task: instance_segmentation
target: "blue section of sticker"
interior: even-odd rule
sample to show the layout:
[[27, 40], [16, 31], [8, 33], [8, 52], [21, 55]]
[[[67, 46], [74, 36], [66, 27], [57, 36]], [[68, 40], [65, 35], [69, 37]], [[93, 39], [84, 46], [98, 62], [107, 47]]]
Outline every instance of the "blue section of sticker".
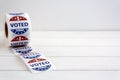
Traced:
[[20, 47], [18, 48], [14, 48], [17, 53], [24, 54], [30, 53], [32, 50], [32, 48], [30, 47]]
[[8, 13], [11, 15], [21, 15], [25, 13], [23, 13]]
[[43, 66], [40, 67], [32, 68], [33, 70], [38, 71], [44, 71], [48, 70], [51, 66], [51, 64]]
[[37, 58], [41, 56], [39, 53], [29, 54], [29, 53], [22, 56], [26, 59], [30, 59]]
[[22, 50], [16, 51], [16, 52], [24, 54], [30, 53], [32, 50], [33, 49], [27, 49], [29, 50], [25, 49], [27, 50]]
[[28, 28], [24, 28], [20, 29], [11, 29], [11, 31], [15, 34], [19, 35], [23, 34], [28, 31]]

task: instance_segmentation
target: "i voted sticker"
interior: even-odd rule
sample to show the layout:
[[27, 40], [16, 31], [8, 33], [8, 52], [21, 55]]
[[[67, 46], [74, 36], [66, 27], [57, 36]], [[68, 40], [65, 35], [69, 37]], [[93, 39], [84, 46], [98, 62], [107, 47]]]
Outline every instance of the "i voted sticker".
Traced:
[[51, 66], [51, 64], [47, 65], [39, 67], [32, 68], [33, 70], [38, 71], [44, 71], [48, 70]]
[[15, 50], [17, 53], [24, 54], [30, 53], [32, 50], [32, 48], [30, 47], [19, 47], [21, 48], [16, 48]]
[[29, 61], [28, 62], [29, 65], [31, 66], [33, 70], [38, 71], [44, 71], [48, 70], [51, 66], [50, 62], [43, 58], [36, 58], [38, 59], [33, 59]]
[[28, 29], [29, 25], [26, 18], [22, 16], [15, 16], [11, 18], [10, 18], [9, 22], [10, 20], [10, 24], [9, 24], [11, 28], [11, 31], [15, 34], [19, 35], [23, 34], [28, 31]]
[[28, 41], [23, 41], [21, 42], [14, 42], [12, 43], [11, 41], [10, 45], [13, 46], [23, 46], [28, 44]]
[[28, 54], [21, 55], [24, 57], [22, 58], [29, 59], [37, 58], [41, 56], [40, 53], [35, 52], [31, 52]]

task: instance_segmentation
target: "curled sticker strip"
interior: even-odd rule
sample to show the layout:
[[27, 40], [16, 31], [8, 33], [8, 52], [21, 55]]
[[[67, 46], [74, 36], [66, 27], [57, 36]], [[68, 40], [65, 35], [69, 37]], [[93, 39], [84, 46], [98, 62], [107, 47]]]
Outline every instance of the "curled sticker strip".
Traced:
[[43, 55], [39, 52], [35, 51], [34, 49], [29, 46], [31, 34], [31, 22], [29, 17], [27, 13], [8, 13], [6, 14], [5, 23], [5, 34], [8, 46], [12, 49], [15, 54], [20, 57], [30, 70], [30, 71], [34, 73], [34, 72], [38, 72], [45, 71], [52, 69], [52, 65], [53, 66], [50, 60], [49, 60]]

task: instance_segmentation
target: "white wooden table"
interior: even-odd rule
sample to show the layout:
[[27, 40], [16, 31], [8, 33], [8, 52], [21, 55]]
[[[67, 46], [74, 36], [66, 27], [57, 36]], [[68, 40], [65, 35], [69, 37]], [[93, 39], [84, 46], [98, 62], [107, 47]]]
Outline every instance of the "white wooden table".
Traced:
[[32, 32], [32, 38], [31, 45], [52, 60], [53, 64], [57, 67], [52, 71], [42, 72], [38, 74], [32, 74], [21, 60], [15, 55], [13, 53], [10, 49], [4, 46], [4, 43], [3, 34], [1, 31], [0, 38], [0, 80], [120, 80], [120, 32], [118, 31], [36, 31]]

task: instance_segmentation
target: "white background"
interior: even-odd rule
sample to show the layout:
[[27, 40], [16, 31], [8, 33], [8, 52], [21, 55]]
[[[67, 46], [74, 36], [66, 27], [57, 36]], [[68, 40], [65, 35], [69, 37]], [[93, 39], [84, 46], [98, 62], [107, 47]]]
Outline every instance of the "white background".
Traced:
[[31, 18], [33, 30], [120, 30], [120, 0], [0, 0], [0, 22], [1, 28], [3, 25], [3, 15], [7, 12], [28, 12]]
[[[70, 80], [120, 80], [120, 30], [119, 32], [120, 28], [120, 0], [0, 0], [0, 30], [3, 28], [3, 19], [4, 21], [3, 15], [7, 12], [28, 12], [31, 18], [33, 31], [32, 30], [31, 46], [36, 49], [38, 50], [53, 62], [53, 64], [57, 67], [52, 71], [48, 71], [43, 73], [35, 74], [30, 73], [28, 69], [22, 61], [9, 49], [5, 46], [5, 42], [4, 38], [3, 33], [4, 32], [0, 31], [0, 60], [1, 60], [0, 69], [0, 80], [51, 80], [65, 80], [63, 79]], [[113, 31], [108, 31], [110, 30], [115, 30]], [[53, 31], [48, 31], [48, 30], [52, 30]]]

